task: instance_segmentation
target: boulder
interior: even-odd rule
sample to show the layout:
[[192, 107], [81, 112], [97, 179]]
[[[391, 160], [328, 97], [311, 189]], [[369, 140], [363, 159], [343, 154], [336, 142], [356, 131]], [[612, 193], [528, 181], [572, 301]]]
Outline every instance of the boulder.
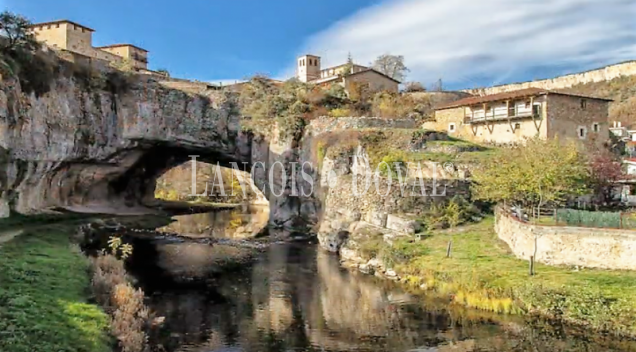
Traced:
[[420, 230], [420, 226], [417, 221], [398, 216], [397, 215], [389, 214], [386, 221], [386, 228], [388, 229], [397, 231], [401, 233], [408, 234], [414, 234]]

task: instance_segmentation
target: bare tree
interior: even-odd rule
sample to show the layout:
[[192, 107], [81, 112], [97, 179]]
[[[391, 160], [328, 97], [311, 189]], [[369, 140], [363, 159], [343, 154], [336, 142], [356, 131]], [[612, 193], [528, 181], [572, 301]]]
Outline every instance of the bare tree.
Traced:
[[19, 51], [32, 51], [39, 48], [39, 44], [29, 29], [31, 22], [23, 16], [14, 14], [8, 11], [5, 11], [0, 14], [0, 36], [5, 37], [0, 40], [0, 50], [5, 53]]
[[372, 65], [373, 69], [374, 69], [398, 81], [402, 81], [404, 80], [409, 69], [405, 66], [404, 61], [404, 57], [400, 55], [383, 54], [376, 59]]
[[426, 88], [419, 82], [406, 82], [404, 85], [404, 91], [407, 92], [425, 92], [426, 90]]

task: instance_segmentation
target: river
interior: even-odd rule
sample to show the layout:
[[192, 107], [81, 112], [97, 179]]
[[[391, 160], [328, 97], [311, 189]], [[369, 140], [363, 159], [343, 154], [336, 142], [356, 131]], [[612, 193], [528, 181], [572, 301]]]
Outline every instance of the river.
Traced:
[[[318, 249], [309, 239], [292, 243], [275, 243], [260, 251], [230, 246], [139, 238], [134, 241], [134, 252], [127, 267], [146, 293], [149, 306], [155, 313], [157, 323], [149, 335], [152, 351], [225, 351], [440, 351], [636, 351], [634, 344], [594, 334], [580, 333], [560, 325], [517, 316], [500, 316], [449, 305], [446, 298], [410, 295], [391, 282], [341, 268], [337, 257]], [[178, 216], [177, 221], [158, 230], [202, 238], [209, 237], [243, 239], [258, 236], [267, 220], [267, 211], [240, 210]]]

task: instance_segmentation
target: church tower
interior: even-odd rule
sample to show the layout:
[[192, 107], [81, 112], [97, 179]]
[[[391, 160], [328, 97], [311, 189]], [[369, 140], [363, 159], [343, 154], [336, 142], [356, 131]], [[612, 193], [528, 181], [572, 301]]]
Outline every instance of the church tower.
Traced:
[[320, 78], [320, 73], [321, 69], [320, 62], [320, 57], [313, 55], [306, 55], [300, 56], [297, 60], [297, 66], [296, 75], [299, 80], [303, 82], [308, 82], [312, 80]]

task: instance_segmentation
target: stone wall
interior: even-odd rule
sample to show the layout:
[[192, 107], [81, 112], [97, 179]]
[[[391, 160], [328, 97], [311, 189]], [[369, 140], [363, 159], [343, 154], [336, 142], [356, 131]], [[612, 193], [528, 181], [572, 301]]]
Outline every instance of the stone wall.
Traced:
[[[554, 137], [586, 140], [593, 140], [601, 145], [609, 139], [608, 101], [593, 99], [580, 99], [580, 98], [556, 94], [551, 94], [546, 98], [548, 99], [547, 110], [547, 138], [554, 138]], [[581, 138], [579, 135], [579, 128], [585, 129], [585, 137]], [[596, 132], [594, 125], [598, 126]]]
[[411, 119], [387, 119], [375, 117], [342, 117], [338, 118], [328, 117], [321, 117], [311, 121], [308, 131], [313, 136], [328, 132], [340, 130], [360, 129], [369, 128], [401, 128], [405, 129], [418, 127], [415, 121]]
[[556, 78], [509, 84], [485, 88], [468, 89], [463, 91], [475, 95], [487, 95], [529, 88], [538, 88], [550, 90], [568, 88], [580, 84], [595, 82], [608, 81], [621, 76], [631, 76], [636, 75], [636, 61], [628, 61], [619, 64], [611, 65], [601, 68], [584, 72], [561, 76]]
[[636, 231], [612, 229], [556, 226], [542, 226], [525, 223], [505, 213], [502, 209], [498, 209], [496, 213], [495, 230], [499, 238], [508, 244], [514, 255], [521, 259], [529, 260], [530, 256], [534, 255], [537, 262], [552, 265], [559, 265], [578, 266], [594, 268], [636, 270]]
[[345, 76], [344, 81], [345, 89], [349, 92], [353, 91], [354, 87], [357, 85], [364, 84], [368, 85], [368, 89], [372, 92], [383, 91], [387, 91], [397, 93], [399, 88], [399, 83], [389, 78], [374, 71], [366, 71], [347, 76]]

